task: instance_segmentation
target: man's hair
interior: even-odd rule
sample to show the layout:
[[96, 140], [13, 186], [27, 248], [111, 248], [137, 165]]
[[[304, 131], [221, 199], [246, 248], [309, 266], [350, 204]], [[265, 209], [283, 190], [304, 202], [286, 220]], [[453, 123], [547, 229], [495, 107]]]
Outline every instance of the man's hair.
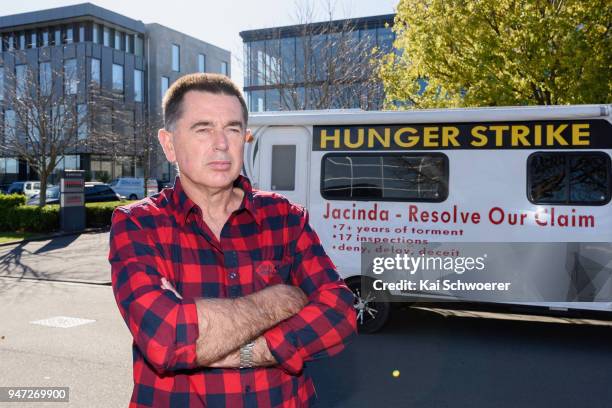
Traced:
[[182, 113], [182, 102], [186, 93], [190, 91], [197, 91], [228, 95], [237, 97], [241, 105], [245, 127], [248, 121], [248, 111], [246, 103], [239, 88], [225, 75], [210, 73], [195, 73], [181, 77], [171, 85], [164, 96], [162, 104], [164, 123], [164, 129], [172, 131]]

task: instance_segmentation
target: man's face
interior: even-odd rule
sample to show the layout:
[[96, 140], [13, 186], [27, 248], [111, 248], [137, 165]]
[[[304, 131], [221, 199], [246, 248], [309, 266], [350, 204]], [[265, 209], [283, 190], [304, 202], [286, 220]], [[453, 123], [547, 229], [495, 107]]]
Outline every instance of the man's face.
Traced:
[[241, 105], [237, 97], [223, 94], [215, 94], [198, 91], [189, 91], [184, 96], [181, 107], [181, 113], [173, 131], [160, 130], [159, 139], [167, 159], [171, 162], [178, 162], [181, 178], [187, 178], [191, 182], [203, 187], [215, 189], [229, 187], [240, 173], [243, 162], [244, 143], [248, 134], [243, 119]]

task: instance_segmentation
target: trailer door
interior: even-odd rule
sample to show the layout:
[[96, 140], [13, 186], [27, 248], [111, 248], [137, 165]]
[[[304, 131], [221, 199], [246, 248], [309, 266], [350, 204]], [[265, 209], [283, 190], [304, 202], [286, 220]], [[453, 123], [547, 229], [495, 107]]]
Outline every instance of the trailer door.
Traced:
[[308, 207], [307, 189], [309, 184], [307, 167], [309, 162], [308, 147], [310, 136], [309, 132], [305, 127], [271, 127], [265, 130], [259, 141], [260, 156], [259, 165], [260, 190], [276, 192], [285, 196], [293, 202]]

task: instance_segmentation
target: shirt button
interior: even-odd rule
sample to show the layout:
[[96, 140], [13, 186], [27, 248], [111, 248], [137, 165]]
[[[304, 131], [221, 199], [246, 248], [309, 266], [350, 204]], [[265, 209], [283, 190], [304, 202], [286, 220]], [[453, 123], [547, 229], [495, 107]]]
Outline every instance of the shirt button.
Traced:
[[229, 275], [230, 279], [235, 279], [237, 278], [237, 274], [235, 272], [231, 272]]

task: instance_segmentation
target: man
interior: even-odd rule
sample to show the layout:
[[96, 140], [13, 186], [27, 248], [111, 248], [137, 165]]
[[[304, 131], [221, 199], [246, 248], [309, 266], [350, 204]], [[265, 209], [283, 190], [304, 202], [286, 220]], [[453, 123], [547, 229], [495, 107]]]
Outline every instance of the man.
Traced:
[[113, 216], [109, 260], [112, 266], [112, 285], [119, 309], [133, 337], [134, 387], [130, 407], [307, 407], [315, 400], [313, 383], [303, 370], [305, 361], [338, 353], [356, 329], [353, 296], [338, 275], [309, 224], [306, 210], [277, 194], [253, 190], [248, 179], [240, 175], [245, 141], [253, 138], [247, 127], [248, 111], [240, 91], [227, 77], [211, 74], [194, 74], [180, 78], [168, 90], [163, 100], [164, 128], [159, 130], [158, 137], [167, 159], [176, 164], [179, 172], [173, 187], [154, 196], [116, 210]]

